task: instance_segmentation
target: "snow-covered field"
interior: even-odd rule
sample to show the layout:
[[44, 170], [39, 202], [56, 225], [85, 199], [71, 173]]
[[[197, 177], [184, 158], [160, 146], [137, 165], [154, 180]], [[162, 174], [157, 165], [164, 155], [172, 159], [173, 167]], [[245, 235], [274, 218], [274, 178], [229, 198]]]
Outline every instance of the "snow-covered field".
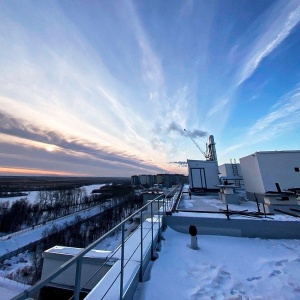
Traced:
[[106, 184], [93, 184], [95, 185], [84, 186], [81, 188], [85, 188], [85, 189], [87, 193], [87, 195], [91, 195], [92, 191], [96, 189], [98, 189], [103, 186], [108, 185]]
[[21, 199], [25, 199], [26, 198], [30, 203], [34, 203], [36, 199], [38, 192], [36, 191], [25, 191], [23, 192], [27, 194], [27, 196], [23, 196], [9, 197], [0, 198], [0, 203], [3, 202], [10, 201], [8, 202], [12, 203], [17, 200]]
[[261, 299], [300, 299], [300, 240], [270, 240], [216, 236], [198, 236], [199, 250], [193, 250], [187, 245], [191, 242], [189, 235], [178, 233], [168, 228], [164, 234], [165, 239], [158, 259], [153, 264], [150, 280], [144, 283], [140, 283], [134, 299], [136, 300], [173, 299], [183, 300], [188, 299]]
[[[36, 200], [38, 193], [38, 191], [24, 191], [24, 193], [27, 193], [27, 196], [22, 196], [10, 197], [0, 198], [0, 203], [3, 202], [9, 201], [11, 203], [22, 198], [26, 198], [30, 203], [34, 203]], [[84, 188], [86, 191], [89, 196], [91, 193], [94, 189], [98, 189], [101, 187], [107, 185], [105, 184], [96, 184], [92, 185], [85, 186], [81, 187]]]

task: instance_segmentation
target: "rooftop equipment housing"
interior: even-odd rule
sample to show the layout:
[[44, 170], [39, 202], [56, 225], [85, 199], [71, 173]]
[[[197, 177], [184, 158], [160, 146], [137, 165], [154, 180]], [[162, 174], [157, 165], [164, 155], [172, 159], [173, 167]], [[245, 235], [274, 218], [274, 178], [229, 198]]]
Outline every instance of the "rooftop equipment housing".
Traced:
[[219, 184], [218, 169], [217, 161], [211, 161], [191, 160], [187, 160], [188, 165], [189, 177], [189, 181], [190, 189], [193, 191], [200, 190], [204, 191], [209, 190], [216, 191], [219, 189], [215, 186]]
[[277, 191], [276, 183], [279, 185], [282, 191], [300, 188], [300, 153], [299, 149], [294, 151], [269, 151], [255, 152], [255, 153], [240, 159], [241, 168], [243, 176], [246, 193], [248, 199], [255, 201], [255, 197], [262, 202], [264, 198], [264, 194], [269, 191]]
[[221, 185], [226, 180], [228, 184], [233, 184], [237, 186], [238, 187], [243, 187], [244, 185], [242, 175], [241, 167], [239, 163], [236, 163], [235, 159], [234, 162], [223, 164], [218, 167], [220, 180]]

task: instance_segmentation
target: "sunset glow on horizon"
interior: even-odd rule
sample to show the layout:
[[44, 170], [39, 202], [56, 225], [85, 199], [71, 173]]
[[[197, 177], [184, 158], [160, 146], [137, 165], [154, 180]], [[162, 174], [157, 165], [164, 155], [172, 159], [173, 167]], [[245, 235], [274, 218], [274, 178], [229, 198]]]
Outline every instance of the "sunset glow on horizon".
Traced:
[[67, 172], [57, 171], [46, 170], [36, 169], [32, 169], [14, 168], [4, 167], [0, 167], [0, 173], [7, 176], [11, 176], [15, 175], [22, 176], [84, 176], [88, 176], [88, 174], [71, 173]]

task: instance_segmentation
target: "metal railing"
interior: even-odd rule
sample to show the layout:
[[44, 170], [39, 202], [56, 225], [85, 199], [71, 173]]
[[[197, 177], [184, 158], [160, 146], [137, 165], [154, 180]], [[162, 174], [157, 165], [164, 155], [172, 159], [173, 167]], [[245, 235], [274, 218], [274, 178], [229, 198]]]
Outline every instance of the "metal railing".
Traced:
[[[80, 209], [82, 210], [75, 211], [63, 216], [59, 216], [58, 218], [54, 218], [46, 221], [47, 222], [42, 222], [33, 226], [28, 227], [24, 229], [11, 233], [5, 234], [0, 237], [0, 241], [3, 241], [8, 240], [16, 236], [18, 236], [30, 231], [34, 229], [40, 228], [46, 225], [53, 224], [59, 221], [66, 219], [71, 219], [76, 216], [80, 215], [85, 212], [93, 209], [97, 209], [100, 208], [100, 212], [104, 211], [103, 207], [110, 204], [113, 198], [109, 198], [108, 201], [106, 201], [100, 204], [95, 204], [91, 206], [84, 208]], [[97, 214], [99, 213], [98, 211]]]
[[[182, 184], [180, 183], [171, 191], [162, 197], [161, 195], [150, 201], [134, 213], [125, 219], [101, 237], [63, 264], [49, 275], [21, 293], [13, 298], [11, 300], [25, 300], [28, 298], [33, 298], [38, 294], [41, 289], [49, 284], [62, 273], [70, 267], [76, 264], [74, 292], [72, 299], [79, 300], [80, 292], [84, 286], [81, 286], [81, 281], [82, 263], [84, 255], [85, 255], [92, 250], [100, 243], [117, 231], [121, 231], [122, 236], [120, 245], [100, 267], [98, 271], [107, 263], [111, 256], [116, 253], [116, 251], [121, 250], [121, 266], [120, 271], [117, 277], [120, 276], [120, 299], [123, 299], [124, 293], [124, 267], [126, 266], [124, 256], [125, 243], [130, 236], [125, 239], [125, 223], [137, 216], [140, 218], [140, 226], [138, 227], [141, 232], [139, 245], [137, 247], [134, 252], [136, 252], [140, 247], [140, 256], [139, 279], [142, 280], [143, 274], [143, 245], [143, 240], [146, 238], [143, 235], [143, 212], [150, 208], [151, 227], [149, 232], [147, 234], [151, 232], [151, 256], [154, 256], [154, 234], [153, 230], [154, 218], [155, 212], [158, 216], [155, 221], [158, 222], [158, 236], [160, 236], [163, 225], [162, 218], [172, 207], [177, 200], [178, 196], [182, 189]], [[153, 211], [153, 205], [155, 202], [157, 206], [157, 211]]]

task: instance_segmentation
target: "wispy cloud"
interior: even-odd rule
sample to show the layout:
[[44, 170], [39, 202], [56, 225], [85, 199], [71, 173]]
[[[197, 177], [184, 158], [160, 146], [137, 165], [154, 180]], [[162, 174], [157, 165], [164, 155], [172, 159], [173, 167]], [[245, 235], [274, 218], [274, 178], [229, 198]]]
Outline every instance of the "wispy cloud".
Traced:
[[295, 125], [300, 125], [300, 84], [298, 84], [296, 88], [282, 97], [271, 109], [270, 113], [264, 117], [260, 119], [251, 127], [249, 131], [249, 135], [256, 135], [262, 132], [264, 137], [271, 138], [275, 134], [279, 134], [287, 130], [293, 129]]
[[146, 160], [125, 151], [120, 147], [117, 152], [115, 149], [96, 143], [91, 142], [85, 139], [81, 139], [76, 136], [65, 135], [60, 132], [48, 131], [37, 127], [22, 120], [3, 113], [0, 113], [0, 136], [2, 144], [2, 159], [5, 152], [4, 145], [18, 146], [22, 148], [32, 149], [32, 153], [35, 151], [40, 151], [40, 155], [44, 157], [44, 161], [51, 154], [51, 157], [56, 157], [58, 160], [63, 159], [66, 161], [73, 161], [74, 165], [77, 161], [85, 160], [86, 164], [93, 161], [104, 167], [112, 167], [119, 165], [119, 167], [127, 167], [128, 169], [155, 170], [161, 170], [157, 165], [150, 163]]
[[239, 149], [246, 148], [252, 145], [258, 144], [263, 141], [271, 140], [275, 137], [278, 137], [285, 133], [293, 131], [296, 128], [300, 126], [300, 82], [293, 90], [286, 94], [276, 102], [270, 110], [268, 114], [258, 120], [249, 128], [247, 133], [242, 137], [240, 139], [241, 142], [234, 145], [228, 148], [224, 151], [222, 151], [222, 155], [227, 154]]
[[181, 8], [180, 13], [182, 17], [190, 17], [193, 11], [194, 1], [195, 0], [186, 0], [188, 1], [184, 1], [184, 3], [183, 3]]
[[239, 87], [248, 79], [252, 76], [259, 67], [264, 59], [266, 58], [282, 44], [300, 21], [300, 2], [296, 0], [287, 1], [286, 0], [275, 2], [256, 20], [239, 41], [238, 39], [232, 47], [232, 50], [229, 54], [229, 59], [233, 60], [237, 53], [244, 57], [240, 61], [240, 63], [236, 62], [235, 67], [235, 75], [232, 84], [228, 86], [225, 96], [216, 98], [208, 112], [209, 117], [216, 116], [222, 116], [222, 124], [219, 124], [219, 128], [226, 125], [226, 121], [224, 122], [229, 115], [236, 97], [236, 93]]
[[159, 57], [155, 53], [152, 48], [145, 30], [144, 29], [139, 18], [134, 5], [132, 1], [128, 1], [128, 8], [130, 12], [136, 39], [140, 48], [141, 54], [141, 59], [142, 75], [146, 84], [150, 86], [151, 89], [154, 89], [154, 91], [151, 91], [153, 96], [163, 85], [165, 80], [164, 79], [163, 71]]
[[244, 63], [242, 66], [237, 78], [237, 86], [241, 85], [246, 80], [252, 75], [259, 66], [263, 59], [276, 49], [289, 35], [300, 20], [300, 5], [299, 1], [280, 1], [274, 5], [273, 9], [264, 14], [259, 21], [263, 23], [259, 26], [261, 32], [252, 43], [246, 44], [250, 51], [246, 56]]
[[[92, 45], [56, 6], [52, 4], [51, 9], [57, 19], [55, 26], [50, 26], [53, 22], [47, 13], [42, 11], [46, 21], [41, 26], [42, 35], [38, 30], [34, 31], [25, 26], [21, 27], [11, 20], [5, 19], [14, 34], [7, 38], [3, 52], [7, 55], [5, 60], [1, 61], [3, 67], [0, 76], [1, 89], [0, 102], [5, 114], [9, 115], [13, 110], [15, 119], [22, 119], [22, 126], [27, 127], [23, 132], [20, 127], [13, 129], [18, 131], [18, 136], [25, 135], [27, 140], [41, 138], [42, 134], [50, 135], [56, 144], [64, 142], [64, 146], [73, 147], [79, 152], [79, 146], [78, 141], [85, 141], [90, 151], [104, 149], [121, 156], [120, 149], [128, 156], [133, 157], [138, 161], [146, 160], [150, 153], [155, 158], [162, 157], [160, 153], [153, 150], [149, 136], [150, 121], [136, 113], [135, 100], [135, 94], [118, 82], [118, 77], [110, 72], [107, 67], [102, 61], [101, 54], [94, 49]], [[146, 36], [139, 23], [133, 23], [140, 46], [143, 71], [149, 82], [158, 90], [163, 81], [158, 60], [151, 48]], [[31, 34], [37, 39], [35, 56], [31, 55]], [[55, 39], [52, 33], [59, 29], [59, 36]], [[69, 145], [65, 145], [67, 141], [71, 141]], [[18, 69], [17, 75], [13, 70]], [[9, 53], [9, 48], [14, 50]], [[47, 28], [42, 27], [48, 24]]]
[[225, 98], [221, 99], [218, 99], [217, 103], [211, 108], [209, 110], [207, 114], [209, 115], [207, 116], [211, 116], [216, 113], [222, 111], [227, 104], [230, 100], [229, 98]]

